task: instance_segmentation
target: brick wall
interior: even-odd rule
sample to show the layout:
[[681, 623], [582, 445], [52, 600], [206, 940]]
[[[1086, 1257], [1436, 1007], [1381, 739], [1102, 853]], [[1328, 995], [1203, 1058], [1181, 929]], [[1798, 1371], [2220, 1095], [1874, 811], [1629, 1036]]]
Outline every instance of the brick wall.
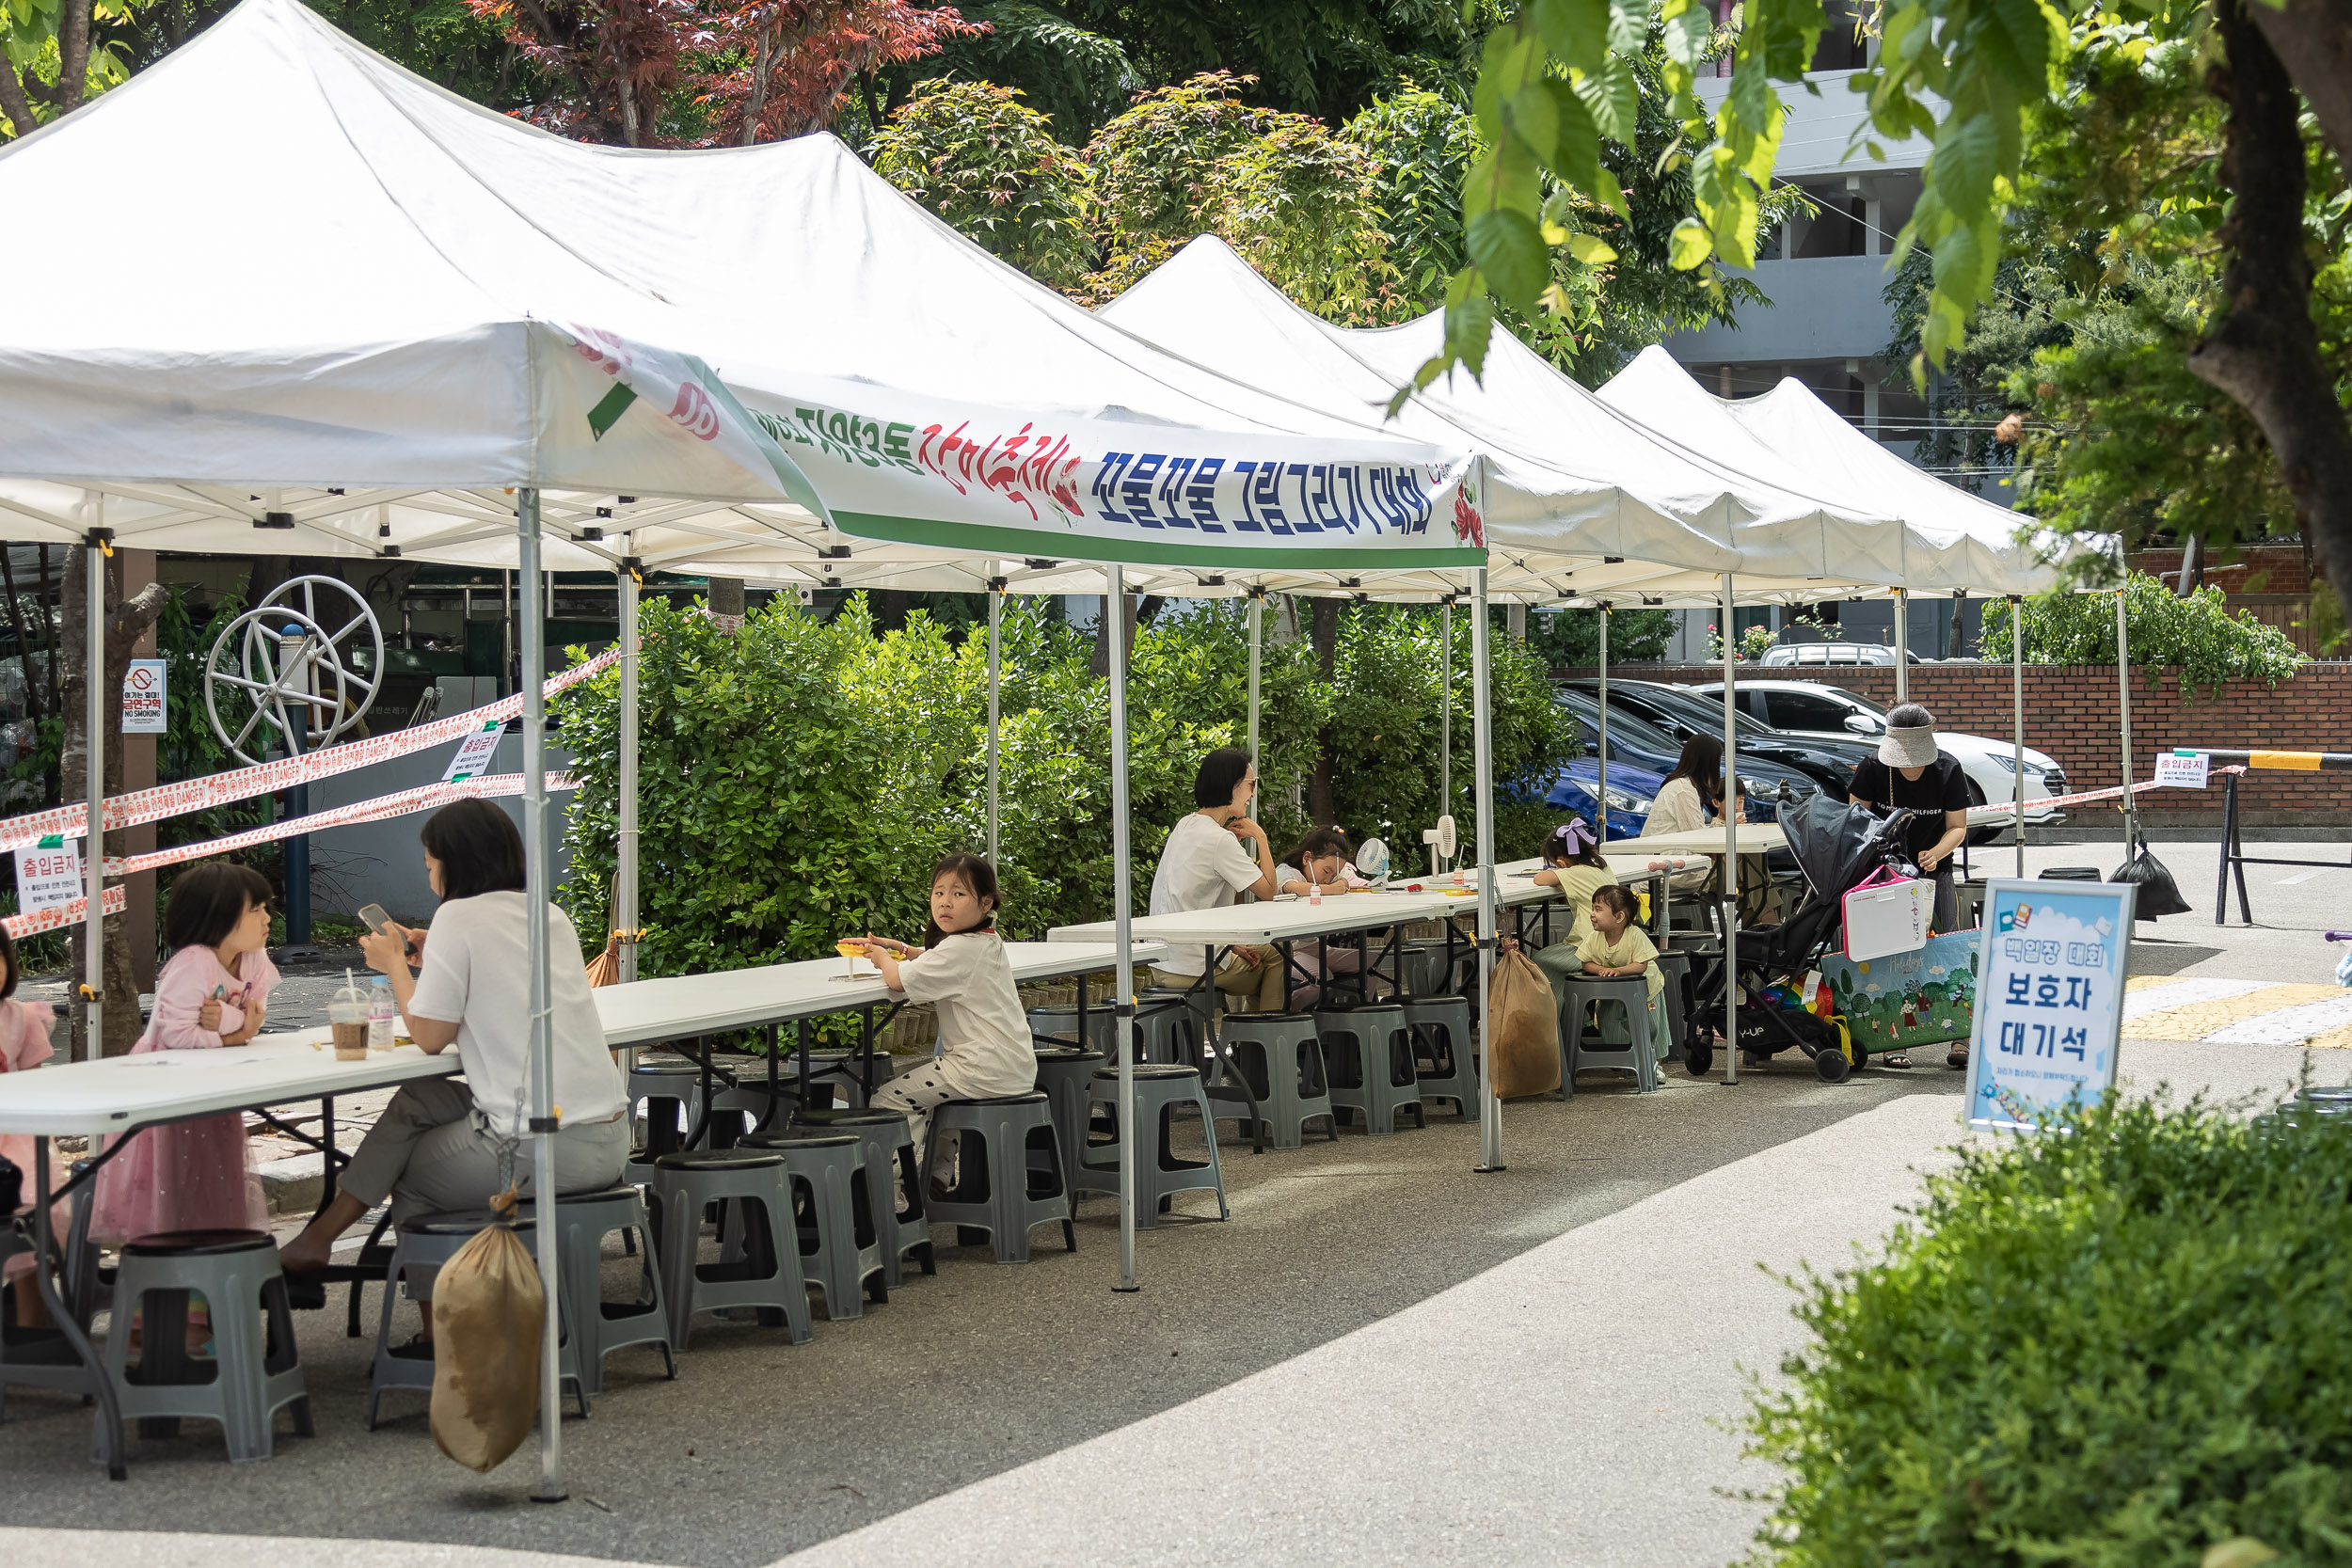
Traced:
[[[2152, 691], [2143, 672], [2136, 672], [2131, 705], [2135, 777], [2146, 780], [2158, 752], [2180, 746], [2352, 752], [2352, 663], [2312, 663], [2273, 689], [2259, 683], [2233, 683], [2185, 701], [2171, 678]], [[2028, 665], [2024, 671], [2026, 744], [2058, 760], [2073, 790], [2114, 786], [2121, 782], [2120, 702], [2115, 667]], [[2011, 671], [2005, 665], [1930, 665], [1910, 671], [1910, 696], [1935, 714], [1939, 727], [1995, 738], [2007, 738], [2013, 723]], [[2242, 818], [2249, 827], [2352, 827], [2352, 773], [2265, 771], [2247, 774], [2239, 784]], [[2218, 784], [2205, 792], [2169, 790], [2142, 795], [2143, 816], [2153, 827], [2218, 829], [2222, 796]], [[1894, 705], [1894, 670], [1883, 668], [1757, 670], [1756, 679], [1804, 679], [1844, 687], [1883, 707]], [[1612, 677], [1705, 685], [1722, 679], [1719, 666], [1613, 666]], [[2072, 814], [2075, 824], [2094, 820], [2095, 805]], [[1590, 678], [1598, 673], [1585, 668], [1558, 673]]]

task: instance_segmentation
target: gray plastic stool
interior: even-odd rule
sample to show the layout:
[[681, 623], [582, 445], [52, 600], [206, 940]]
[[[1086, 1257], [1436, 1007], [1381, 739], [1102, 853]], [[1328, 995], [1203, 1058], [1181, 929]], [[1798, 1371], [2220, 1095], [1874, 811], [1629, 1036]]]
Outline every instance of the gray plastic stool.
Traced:
[[[1574, 1074], [1582, 1068], [1627, 1069], [1634, 1072], [1640, 1092], [1648, 1092], [1657, 1086], [1656, 1043], [1651, 1038], [1645, 978], [1566, 978], [1560, 1021], [1564, 1100], [1574, 1098]], [[1608, 1039], [1596, 1005], [1621, 1007], [1627, 1018], [1625, 1039]], [[1596, 1013], [1596, 1022], [1586, 1023], [1588, 1008]]]
[[[806, 1343], [813, 1334], [813, 1318], [799, 1258], [798, 1239], [790, 1227], [791, 1188], [783, 1155], [758, 1149], [668, 1153], [654, 1162], [652, 1188], [656, 1236], [664, 1291], [671, 1313], [671, 1343], [681, 1354], [688, 1347], [694, 1314], [737, 1306], [755, 1308], [763, 1326], [785, 1326], [791, 1344]], [[739, 1256], [707, 1264], [698, 1261], [702, 1215], [710, 1204], [726, 1204], [742, 1233]]]
[[[1196, 1068], [1160, 1064], [1137, 1064], [1133, 1069], [1136, 1103], [1134, 1121], [1140, 1133], [1136, 1151], [1137, 1228], [1154, 1228], [1159, 1214], [1169, 1210], [1174, 1193], [1206, 1188], [1216, 1192], [1220, 1220], [1231, 1217], [1222, 1186], [1213, 1111]], [[1120, 1074], [1115, 1068], [1098, 1069], [1092, 1082], [1091, 1103], [1106, 1108], [1112, 1142], [1089, 1145], [1073, 1185], [1073, 1198], [1089, 1193], [1119, 1193], [1119, 1143], [1125, 1135], [1128, 1119], [1119, 1105]], [[1179, 1105], [1199, 1110], [1207, 1148], [1207, 1161], [1180, 1160], [1170, 1150], [1170, 1123]]]
[[[675, 1360], [669, 1336], [669, 1318], [643, 1193], [631, 1184], [559, 1196], [557, 1213], [565, 1333], [580, 1341], [578, 1359], [587, 1395], [603, 1393], [603, 1359], [617, 1351], [649, 1343], [661, 1349], [668, 1378], [676, 1378]], [[620, 1302], [604, 1299], [602, 1240], [614, 1231], [638, 1238], [639, 1279], [635, 1300]]]
[[1085, 1011], [1085, 1040], [1080, 1040], [1079, 1009], [1073, 1005], [1048, 1005], [1029, 1008], [1026, 1015], [1034, 1044], [1041, 1050], [1049, 1046], [1074, 1049], [1093, 1049], [1107, 1056], [1113, 1048], [1116, 1015], [1112, 1003], [1090, 1003]]
[[[396, 1347], [390, 1344], [394, 1308], [403, 1285], [415, 1286], [412, 1271], [429, 1279], [477, 1234], [501, 1221], [497, 1212], [485, 1209], [420, 1215], [401, 1226], [385, 1277], [369, 1394], [363, 1414], [363, 1430], [374, 1431], [382, 1395], [398, 1388], [430, 1393], [434, 1381], [435, 1361], [429, 1344]], [[559, 1366], [562, 1384], [578, 1401], [581, 1417], [590, 1415], [590, 1395], [580, 1370], [575, 1314], [559, 1283]], [[529, 1204], [522, 1204], [515, 1212], [515, 1234], [536, 1262], [535, 1231]]]
[[[291, 1311], [274, 1242], [262, 1232], [228, 1229], [162, 1233], [135, 1239], [122, 1248], [116, 1280], [114, 1316], [103, 1355], [123, 1419], [171, 1423], [189, 1417], [219, 1422], [230, 1460], [243, 1462], [271, 1458], [275, 1413], [292, 1405], [296, 1434], [313, 1436], [310, 1408], [295, 1346]], [[212, 1320], [215, 1353], [211, 1359], [188, 1357], [183, 1347], [190, 1293], [203, 1295]], [[134, 1308], [142, 1309], [143, 1347], [135, 1363], [129, 1349]]]
[[[1046, 1095], [1054, 1122], [1064, 1172], [1076, 1172], [1088, 1135], [1089, 1111], [1089, 1087], [1094, 1071], [1104, 1064], [1105, 1056], [1102, 1051], [1071, 1046], [1040, 1044], [1036, 1048], [1037, 1089]], [[1037, 1013], [1031, 1012], [1033, 1026]], [[1102, 1012], [1110, 1017], [1107, 1006]]]
[[1251, 1013], [1231, 1015], [1224, 1022], [1221, 1048], [1242, 1084], [1216, 1081], [1205, 1087], [1209, 1100], [1242, 1109], [1218, 1111], [1240, 1121], [1243, 1132], [1252, 1131], [1243, 1086], [1255, 1098], [1276, 1148], [1302, 1148], [1306, 1122], [1323, 1118], [1330, 1140], [1338, 1140], [1338, 1122], [1329, 1093], [1328, 1077], [1314, 1020], [1311, 1016]]
[[1401, 1003], [1413, 1035], [1413, 1050], [1420, 1097], [1424, 1103], [1439, 1100], [1451, 1100], [1463, 1121], [1477, 1121], [1481, 1113], [1476, 1051], [1469, 1000], [1459, 995], [1410, 999]]
[[1458, 939], [1453, 945], [1451, 963], [1445, 941], [1425, 939], [1404, 942], [1400, 954], [1403, 973], [1399, 979], [1406, 991], [1415, 996], [1449, 994], [1456, 989], [1452, 970], [1467, 955], [1475, 957], [1475, 943]]
[[836, 1108], [803, 1112], [798, 1119], [803, 1129], [849, 1132], [862, 1139], [865, 1180], [883, 1257], [883, 1284], [895, 1290], [904, 1282], [903, 1259], [915, 1256], [925, 1275], [937, 1274], [925, 1195], [908, 1121], [903, 1113], [884, 1108]]
[[1319, 1011], [1313, 1016], [1330, 1075], [1330, 1098], [1335, 1107], [1355, 1111], [1364, 1117], [1369, 1134], [1392, 1135], [1400, 1111], [1410, 1110], [1420, 1127], [1428, 1125], [1413, 1058], [1413, 1035], [1404, 1007], [1394, 1003], [1340, 1011]]
[[678, 1057], [641, 1056], [628, 1073], [628, 1094], [632, 1113], [641, 1101], [645, 1104], [643, 1136], [633, 1140], [645, 1163], [684, 1147], [686, 1139], [702, 1121], [702, 1068], [697, 1064]]
[[939, 1154], [948, 1139], [959, 1141], [958, 1183], [945, 1196], [932, 1196], [929, 1204], [930, 1221], [989, 1231], [996, 1262], [1028, 1261], [1030, 1228], [1038, 1224], [1058, 1221], [1064, 1229], [1066, 1251], [1076, 1251], [1070, 1180], [1061, 1164], [1058, 1138], [1046, 1094], [1035, 1092], [985, 1100], [961, 1100], [943, 1102], [934, 1115], [925, 1168], [940, 1170]]
[[781, 1153], [795, 1188], [793, 1202], [798, 1252], [805, 1280], [823, 1290], [829, 1322], [860, 1317], [867, 1289], [878, 1305], [888, 1302], [882, 1252], [864, 1168], [863, 1139], [849, 1131], [748, 1134], [740, 1147]]
[[[1138, 997], [1138, 1019], [1144, 1022], [1146, 1054], [1138, 1060], [1160, 1061], [1200, 1067], [1205, 1065], [1205, 1051], [1216, 1038], [1216, 992], [1213, 988], [1188, 989], [1152, 988]], [[1106, 1060], [1116, 1060], [1106, 1053]]]

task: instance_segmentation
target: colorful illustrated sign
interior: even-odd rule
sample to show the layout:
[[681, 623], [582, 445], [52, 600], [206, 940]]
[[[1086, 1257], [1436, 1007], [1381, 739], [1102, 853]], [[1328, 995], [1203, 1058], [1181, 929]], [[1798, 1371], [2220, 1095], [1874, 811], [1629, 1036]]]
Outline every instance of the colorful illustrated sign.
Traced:
[[1995, 879], [1988, 883], [1970, 1070], [1969, 1120], [1974, 1126], [2012, 1131], [2040, 1130], [2074, 1100], [2090, 1103], [2115, 1084], [2127, 954], [2136, 889], [2130, 885]]
[[1823, 958], [1820, 974], [1831, 990], [1833, 1009], [1845, 1019], [1855, 1043], [1873, 1054], [1969, 1038], [1977, 997], [1978, 933], [1966, 931], [1931, 937], [1915, 951], [1856, 960], [1835, 954]]
[[135, 659], [128, 661], [123, 683], [121, 707], [121, 734], [167, 734], [167, 664], [163, 659]]

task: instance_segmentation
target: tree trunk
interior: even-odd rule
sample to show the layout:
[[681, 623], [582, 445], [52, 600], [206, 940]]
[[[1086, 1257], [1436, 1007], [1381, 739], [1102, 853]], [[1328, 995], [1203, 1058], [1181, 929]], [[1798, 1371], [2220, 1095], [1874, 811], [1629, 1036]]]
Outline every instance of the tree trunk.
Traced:
[[744, 579], [715, 578], [707, 578], [707, 606], [714, 624], [723, 632], [732, 634], [741, 629], [747, 612]]
[[8, 601], [9, 622], [17, 641], [25, 688], [26, 718], [37, 722], [45, 711], [40, 689], [36, 682], [31, 644], [24, 616], [7, 544], [0, 543], [0, 583], [4, 583]]
[[[1097, 596], [1100, 609], [1096, 622], [1094, 649], [1090, 668], [1094, 677], [1106, 679], [1109, 673], [1109, 641], [1111, 619], [1107, 596]], [[1131, 594], [1123, 596], [1121, 621], [1123, 628], [1127, 667], [1132, 674], [1134, 648], [1138, 623], [1136, 595]]]
[[773, 64], [776, 24], [774, 18], [765, 19], [760, 29], [749, 99], [745, 108], [740, 145], [747, 147], [755, 145], [767, 101]]
[[93, 0], [66, 0], [59, 13], [58, 37], [60, 64], [56, 91], [56, 103], [61, 116], [80, 106], [86, 96]]
[[12, 63], [4, 56], [0, 56], [0, 117], [5, 117], [10, 123], [12, 136], [20, 137], [30, 135], [36, 123], [21, 80]]
[[[64, 726], [61, 762], [62, 788], [85, 800], [89, 738], [86, 722], [87, 640], [87, 564], [70, 552], [62, 585], [64, 605], [62, 708]], [[119, 558], [108, 564], [104, 667], [100, 675], [107, 713], [119, 715], [119, 690], [134, 648], [156, 620], [167, 598], [162, 583], [151, 583], [129, 603], [119, 603], [122, 566]], [[114, 918], [104, 923], [104, 1037], [100, 1049], [107, 1056], [127, 1054], [143, 1030], [125, 921]], [[108, 799], [122, 789], [122, 748], [119, 721], [103, 725], [103, 776]], [[76, 979], [85, 973], [84, 925], [73, 927], [73, 963]], [[127, 854], [127, 833], [119, 830], [105, 836], [101, 854]]]
[[2309, 104], [2321, 130], [2344, 168], [2352, 172], [2352, 0], [2286, 0], [2276, 8], [2259, 1], [2249, 8], [2240, 24], [2249, 17]]
[[[1334, 731], [1327, 725], [1317, 735], [1318, 755], [1309, 784], [1309, 813], [1317, 826], [1333, 826], [1336, 815], [1331, 757], [1334, 748]], [[1320, 679], [1327, 686], [1335, 677], [1337, 628], [1340, 601], [1329, 597], [1312, 600], [1311, 636]]]
[[2312, 275], [2304, 245], [2305, 150], [2298, 130], [2299, 99], [2279, 56], [2242, 0], [2222, 0], [2214, 12], [2227, 57], [2208, 70], [2207, 86], [2230, 104], [2220, 174], [2234, 198], [2217, 237], [2230, 254], [2220, 291], [2231, 308], [2188, 356], [2190, 371], [2246, 407], [2265, 432], [2319, 563], [2343, 603], [2352, 604], [2352, 436], [2319, 350], [2310, 309]]

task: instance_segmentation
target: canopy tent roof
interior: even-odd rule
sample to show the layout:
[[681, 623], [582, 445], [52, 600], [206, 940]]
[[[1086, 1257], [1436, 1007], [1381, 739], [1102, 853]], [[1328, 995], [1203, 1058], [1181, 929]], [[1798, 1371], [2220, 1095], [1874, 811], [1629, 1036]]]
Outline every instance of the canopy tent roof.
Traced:
[[[1470, 459], [1245, 386], [1138, 340], [999, 263], [889, 186], [830, 136], [702, 153], [648, 152], [572, 143], [462, 100], [365, 50], [294, 0], [247, 0], [198, 40], [81, 111], [0, 151], [0, 203], [43, 217], [69, 243], [17, 251], [0, 315], [0, 506], [12, 537], [65, 540], [102, 521], [124, 542], [160, 548], [505, 562], [515, 487], [542, 489], [550, 568], [611, 565], [623, 530], [649, 564], [723, 558], [840, 573], [868, 537], [1007, 556], [1119, 558], [1214, 570], [1234, 558], [1307, 573], [1475, 566], [1481, 554], [1454, 527], [1454, 499]], [[184, 245], [161, 288], [151, 263], [156, 234], [217, 234], [225, 215], [266, 238]]]
[[1783, 453], [1800, 453], [1806, 468], [1837, 494], [1872, 494], [1931, 536], [1960, 535], [2006, 557], [2023, 555], [2059, 566], [2077, 553], [2112, 554], [2113, 541], [2102, 539], [2067, 540], [2037, 530], [2020, 546], [2020, 531], [2029, 529], [2033, 519], [1940, 479], [1892, 451], [1825, 404], [1813, 389], [1789, 376], [1763, 395], [1724, 403], [1724, 409], [1754, 436]]
[[1902, 518], [1911, 532], [1930, 546], [1900, 580], [1911, 592], [1963, 592], [1994, 594], [2042, 593], [2057, 580], [2057, 570], [2042, 550], [2015, 539], [2022, 518], [1947, 484], [1883, 449], [1788, 378], [1772, 393], [1748, 404], [1721, 399], [1708, 392], [1661, 347], [1652, 345], [1599, 390], [1600, 398], [1641, 421], [1677, 432], [1685, 441], [1772, 482], [1850, 508], [1863, 499]]
[[[1805, 601], [1882, 592], [1923, 576], [1941, 582], [1953, 563], [1936, 559], [1945, 546], [1904, 526], [1885, 499], [1856, 486], [1827, 501], [1771, 465], [1742, 467], [1747, 442], [1721, 451], [1673, 423], [1634, 418], [1575, 384], [1510, 334], [1495, 333], [1481, 378], [1457, 371], [1407, 402], [1393, 425], [1406, 436], [1486, 453], [1491, 473], [1511, 483], [1486, 508], [1492, 590], [1558, 602], [1716, 603], [1720, 572], [1731, 571], [1740, 598]], [[1299, 309], [1218, 238], [1200, 236], [1102, 312], [1157, 341], [1303, 403], [1380, 418], [1391, 393], [1440, 349], [1442, 311], [1391, 328], [1347, 330]]]

